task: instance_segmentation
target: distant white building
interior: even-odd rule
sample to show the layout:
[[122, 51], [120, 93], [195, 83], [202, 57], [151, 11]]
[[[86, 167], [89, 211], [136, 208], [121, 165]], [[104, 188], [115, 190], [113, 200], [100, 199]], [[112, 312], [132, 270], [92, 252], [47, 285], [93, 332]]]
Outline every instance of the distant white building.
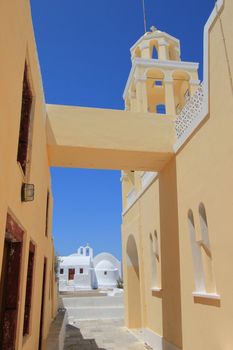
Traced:
[[93, 260], [93, 262], [96, 279], [97, 279], [98, 287], [102, 288], [105, 287], [114, 287], [116, 286], [116, 282], [121, 276], [121, 262], [118, 260], [112, 255], [108, 253], [99, 253]]
[[115, 258], [112, 254], [106, 253], [102, 253], [93, 258], [93, 249], [88, 245], [85, 247], [79, 247], [78, 252], [68, 256], [60, 257], [59, 284], [59, 291], [69, 291], [84, 290], [100, 288], [112, 288], [116, 286], [118, 280], [121, 275], [121, 262]]

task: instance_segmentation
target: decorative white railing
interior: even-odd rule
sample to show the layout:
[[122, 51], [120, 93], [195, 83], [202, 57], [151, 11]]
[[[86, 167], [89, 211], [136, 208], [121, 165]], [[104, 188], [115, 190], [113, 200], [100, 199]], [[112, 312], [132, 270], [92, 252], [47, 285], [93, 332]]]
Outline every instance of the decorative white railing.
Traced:
[[127, 196], [127, 206], [129, 206], [133, 203], [137, 196], [137, 192], [135, 187], [133, 187], [129, 192]]
[[203, 106], [204, 98], [204, 94], [203, 85], [201, 84], [198, 88], [194, 95], [190, 98], [177, 117], [175, 121], [175, 127], [178, 140], [179, 139], [180, 139], [187, 129], [193, 124], [194, 120], [198, 118], [202, 110]]
[[143, 172], [141, 175], [141, 181], [142, 189], [144, 189], [150, 182], [155, 175], [155, 172]]

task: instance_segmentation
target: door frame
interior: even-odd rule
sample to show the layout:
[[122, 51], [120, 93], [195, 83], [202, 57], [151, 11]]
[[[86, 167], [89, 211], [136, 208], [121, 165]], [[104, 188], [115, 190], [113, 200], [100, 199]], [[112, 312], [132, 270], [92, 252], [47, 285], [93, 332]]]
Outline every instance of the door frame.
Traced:
[[[4, 334], [1, 334], [0, 343], [0, 348], [4, 350], [4, 349], [8, 349], [9, 345], [11, 350], [16, 348], [16, 343], [18, 334], [20, 314], [20, 303], [19, 303], [21, 295], [22, 279], [22, 270], [24, 250], [24, 236], [25, 232], [13, 215], [9, 213], [7, 213], [4, 242], [4, 250], [3, 257], [5, 257], [5, 263], [3, 266], [3, 260], [2, 263], [1, 272], [5, 271], [6, 274], [9, 266], [10, 261], [9, 256], [10, 244], [15, 244], [19, 245], [19, 263], [17, 273], [17, 285], [15, 305], [16, 305], [15, 312], [15, 326], [12, 332], [11, 338], [12, 342], [6, 347], [3, 342], [8, 340], [4, 339]], [[1, 274], [2, 297], [1, 301], [1, 305], [3, 309], [1, 312], [2, 320], [6, 315], [7, 310], [6, 305], [7, 301], [6, 296], [4, 298], [4, 288], [7, 294], [7, 277], [4, 273], [4, 282], [2, 279], [3, 275]], [[3, 319], [1, 325], [4, 330], [4, 321]], [[8, 285], [8, 288], [12, 287]], [[10, 299], [7, 300], [10, 302]]]
[[47, 259], [48, 258], [44, 257], [43, 264], [43, 269], [42, 282], [41, 299], [41, 303], [40, 320], [39, 339], [38, 346], [38, 350], [42, 350], [43, 348], [43, 343], [44, 325], [44, 320], [45, 302], [46, 290], [47, 282], [46, 284], [47, 274]]

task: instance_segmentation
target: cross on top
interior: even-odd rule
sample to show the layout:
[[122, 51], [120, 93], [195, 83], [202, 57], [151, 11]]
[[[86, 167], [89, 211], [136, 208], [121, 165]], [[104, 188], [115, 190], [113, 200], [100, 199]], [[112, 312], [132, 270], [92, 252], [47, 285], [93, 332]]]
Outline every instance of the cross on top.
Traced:
[[150, 28], [151, 32], [153, 32], [157, 31], [157, 28], [155, 26], [151, 26]]

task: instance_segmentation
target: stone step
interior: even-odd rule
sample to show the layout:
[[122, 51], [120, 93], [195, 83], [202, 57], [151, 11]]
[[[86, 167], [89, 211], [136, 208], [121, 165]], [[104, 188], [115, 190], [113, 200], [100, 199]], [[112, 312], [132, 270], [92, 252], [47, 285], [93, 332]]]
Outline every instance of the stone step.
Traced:
[[75, 320], [83, 320], [112, 319], [123, 319], [124, 315], [124, 307], [122, 306], [113, 306], [115, 307], [110, 306], [104, 307], [99, 306], [97, 307], [85, 307], [67, 308], [68, 319], [69, 323], [71, 323]]
[[66, 298], [62, 298], [64, 307], [67, 308], [88, 307], [105, 307], [109, 306], [112, 307], [119, 306], [123, 306], [123, 296], [107, 296], [109, 297], [104, 296], [102, 297], [86, 297]]

